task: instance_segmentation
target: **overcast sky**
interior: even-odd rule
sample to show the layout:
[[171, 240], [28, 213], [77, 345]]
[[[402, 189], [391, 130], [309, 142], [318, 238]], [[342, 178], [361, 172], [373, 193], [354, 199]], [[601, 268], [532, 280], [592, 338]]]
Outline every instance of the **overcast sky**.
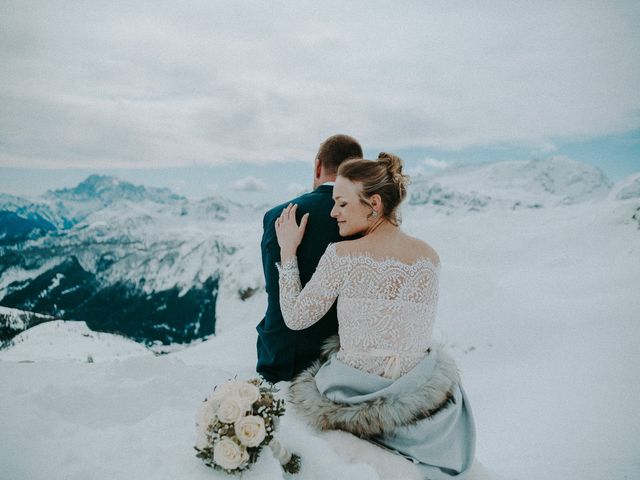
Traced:
[[0, 6], [0, 167], [42, 167], [129, 168], [155, 166], [206, 165], [242, 161], [264, 163], [312, 158], [321, 139], [339, 131], [352, 134], [373, 150], [430, 147], [452, 150], [493, 145], [513, 145], [549, 153], [563, 142], [639, 130], [640, 119], [640, 2], [472, 2], [332, 2], [102, 1], [3, 1]]

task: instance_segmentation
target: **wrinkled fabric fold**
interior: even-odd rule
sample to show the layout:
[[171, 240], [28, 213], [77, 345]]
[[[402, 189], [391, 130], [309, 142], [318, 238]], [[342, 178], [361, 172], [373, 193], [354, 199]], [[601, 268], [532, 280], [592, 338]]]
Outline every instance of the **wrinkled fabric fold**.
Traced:
[[394, 380], [358, 370], [337, 359], [335, 353], [331, 354], [326, 362], [313, 366], [293, 382], [290, 391], [290, 400], [301, 413], [322, 429], [343, 429], [365, 438], [416, 462], [424, 471], [426, 478], [437, 480], [456, 478], [463, 479], [472, 467], [475, 451], [475, 427], [472, 412], [466, 395], [461, 385], [453, 359], [440, 349], [435, 349], [406, 374]]

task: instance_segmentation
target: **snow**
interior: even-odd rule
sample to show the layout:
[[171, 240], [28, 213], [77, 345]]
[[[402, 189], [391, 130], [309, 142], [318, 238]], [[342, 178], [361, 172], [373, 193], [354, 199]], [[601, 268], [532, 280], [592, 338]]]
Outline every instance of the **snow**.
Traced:
[[21, 310], [0, 306], [0, 314], [8, 318], [7, 326], [10, 328], [15, 330], [24, 329], [26, 326], [24, 319], [20, 314], [22, 312]]
[[[640, 418], [635, 410], [640, 393], [640, 352], [636, 344], [640, 336], [640, 228], [630, 217], [640, 205], [638, 196], [604, 195], [596, 187], [586, 201], [563, 204], [564, 192], [555, 192], [545, 208], [508, 210], [491, 205], [481, 211], [449, 215], [427, 205], [408, 206], [404, 212], [404, 230], [428, 241], [438, 252], [443, 264], [435, 339], [448, 345], [459, 363], [478, 428], [476, 479], [633, 479], [640, 469]], [[156, 357], [143, 350], [133, 352], [119, 339], [106, 348], [111, 338], [99, 333], [92, 340], [65, 324], [51, 322], [51, 331], [37, 330], [47, 323], [23, 332], [24, 339], [0, 354], [0, 460], [2, 479], [204, 479], [228, 477], [205, 467], [191, 449], [195, 438], [194, 418], [199, 403], [215, 385], [233, 377], [254, 377], [256, 329], [266, 306], [259, 257], [260, 220], [253, 219], [218, 233], [237, 240], [238, 249], [224, 266], [217, 306], [218, 334], [193, 346]], [[333, 478], [338, 479], [417, 478], [409, 462], [342, 432], [314, 432], [291, 411], [284, 416], [278, 435], [281, 442], [304, 457], [300, 480]], [[295, 478], [283, 474], [267, 450], [245, 479]], [[255, 287], [257, 293], [242, 301], [238, 290]], [[94, 356], [95, 363], [86, 363], [86, 354]]]
[[65, 274], [57, 273], [52, 279], [51, 284], [39, 293], [40, 298], [41, 297], [45, 297], [53, 290], [59, 287], [61, 280], [65, 278]]
[[633, 399], [640, 397], [640, 355], [634, 344], [640, 336], [638, 317], [640, 310], [640, 230], [620, 223], [606, 203], [535, 211], [517, 211], [504, 217], [489, 213], [437, 221], [426, 227], [414, 218], [405, 226], [431, 241], [443, 260], [438, 329], [443, 329], [442, 336], [457, 350], [465, 387], [470, 397], [478, 426], [478, 456], [484, 463], [517, 478], [633, 478], [640, 463], [639, 423]]
[[154, 354], [142, 345], [123, 336], [92, 331], [86, 326], [85, 322], [56, 320], [37, 325], [22, 332], [12, 339], [10, 348], [0, 351], [0, 361], [23, 362], [38, 362], [70, 360], [84, 362], [102, 362]]
[[543, 160], [490, 162], [485, 164], [452, 167], [426, 177], [419, 175], [412, 182], [413, 186], [410, 191], [412, 203], [433, 203], [450, 207], [466, 207], [472, 210], [482, 209], [488, 205], [514, 208], [552, 206], [573, 204], [602, 199], [608, 194], [611, 186], [609, 181], [599, 169], [561, 156]]
[[216, 196], [190, 202], [185, 198], [173, 195], [169, 190], [137, 186], [113, 177], [93, 175], [74, 188], [51, 192], [33, 201], [0, 194], [0, 206], [23, 216], [39, 213], [65, 229], [32, 239], [19, 246], [21, 262], [0, 273], [0, 299], [12, 292], [11, 282], [25, 283], [72, 256], [76, 257], [83, 269], [96, 275], [101, 287], [117, 284], [136, 285], [148, 294], [178, 288], [181, 295], [220, 275], [222, 265], [232, 253], [246, 244], [245, 237], [253, 239], [260, 228], [263, 210]]
[[[85, 270], [98, 273], [100, 280], [106, 285], [122, 282], [138, 285], [141, 278], [145, 279], [142, 289], [147, 293], [166, 290], [178, 286], [182, 293], [205, 282], [210, 277], [217, 277], [223, 261], [228, 255], [245, 244], [244, 237], [253, 238], [261, 226], [257, 212], [252, 209], [242, 213], [243, 221], [239, 222], [219, 218], [193, 206], [191, 212], [188, 205], [164, 205], [144, 200], [137, 202], [122, 200], [87, 215], [85, 219], [66, 232], [63, 237], [43, 237], [28, 243], [27, 247], [39, 252], [45, 252], [57, 258], [59, 263], [70, 255], [75, 255]], [[106, 254], [112, 262], [105, 270], [98, 268], [97, 263], [104, 259]], [[17, 272], [11, 274], [16, 278], [29, 278], [27, 273]]]
[[0, 278], [0, 298], [4, 297], [11, 290], [10, 285], [15, 282], [19, 284], [35, 278], [45, 272], [54, 267], [62, 261], [58, 259], [48, 260], [43, 262], [37, 269], [29, 270], [23, 268], [9, 267], [6, 271], [5, 270]]
[[27, 324], [25, 321], [28, 314], [21, 310], [2, 306], [0, 306], [0, 315], [3, 315], [8, 320], [6, 326], [14, 330], [22, 330], [26, 328]]
[[5, 323], [5, 327], [15, 331], [20, 331], [26, 329], [31, 319], [39, 319], [45, 321], [53, 320], [54, 317], [47, 315], [39, 314], [18, 309], [0, 306], [0, 314], [4, 319]]
[[614, 185], [610, 194], [618, 200], [625, 200], [637, 198], [640, 198], [640, 173], [633, 174], [621, 180]]

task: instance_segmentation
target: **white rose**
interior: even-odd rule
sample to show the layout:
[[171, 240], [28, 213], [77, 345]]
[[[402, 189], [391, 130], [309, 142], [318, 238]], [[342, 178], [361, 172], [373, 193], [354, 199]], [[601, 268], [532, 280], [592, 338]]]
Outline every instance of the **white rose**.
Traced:
[[220, 402], [218, 399], [208, 398], [204, 401], [203, 401], [198, 410], [197, 417], [197, 423], [202, 424], [206, 423], [207, 424], [215, 419], [219, 408]]
[[197, 429], [196, 434], [197, 435], [196, 442], [196, 447], [201, 449], [207, 446], [207, 430], [210, 424], [216, 420], [216, 416], [219, 405], [219, 402], [207, 399], [199, 407], [196, 417], [196, 425]]
[[199, 426], [196, 433], [196, 438], [195, 447], [201, 450], [205, 448], [209, 445], [208, 438], [205, 429]]
[[265, 438], [266, 434], [264, 419], [259, 416], [247, 416], [237, 421], [234, 426], [235, 434], [242, 444], [248, 447], [255, 447], [260, 445]]
[[219, 385], [215, 388], [214, 395], [216, 396], [227, 396], [236, 394], [240, 386], [243, 382], [236, 380], [229, 380]]
[[228, 438], [223, 438], [214, 445], [213, 459], [216, 464], [225, 469], [230, 470], [236, 469], [248, 461], [249, 456], [245, 449], [238, 445], [232, 440]]
[[226, 398], [221, 401], [217, 412], [217, 416], [220, 421], [224, 423], [234, 423], [244, 415], [246, 411], [246, 407], [243, 401], [239, 397], [232, 397]]
[[260, 391], [258, 387], [252, 384], [246, 382], [242, 382], [241, 384], [237, 386], [237, 396], [243, 400], [249, 409], [260, 397]]

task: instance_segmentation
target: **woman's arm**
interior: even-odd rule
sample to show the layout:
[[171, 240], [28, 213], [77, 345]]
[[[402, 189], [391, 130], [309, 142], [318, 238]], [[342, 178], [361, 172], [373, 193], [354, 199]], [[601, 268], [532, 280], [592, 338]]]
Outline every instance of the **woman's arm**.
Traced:
[[280, 306], [284, 322], [291, 330], [299, 330], [310, 327], [323, 317], [333, 304], [336, 299], [345, 274], [345, 267], [335, 253], [335, 245], [330, 244], [320, 260], [315, 272], [306, 286], [302, 290], [296, 257], [290, 257], [277, 266], [280, 274], [279, 280]]
[[285, 324], [291, 329], [296, 330], [307, 328], [320, 320], [331, 307], [336, 299], [341, 278], [340, 269], [336, 268], [338, 260], [335, 255], [335, 247], [330, 245], [322, 256], [314, 274], [303, 290], [302, 290], [296, 255], [297, 249], [303, 238], [309, 214], [304, 214], [299, 227], [296, 222], [295, 213], [298, 206], [289, 204], [276, 221], [276, 233], [281, 250], [281, 264], [277, 265], [279, 274], [280, 307]]

